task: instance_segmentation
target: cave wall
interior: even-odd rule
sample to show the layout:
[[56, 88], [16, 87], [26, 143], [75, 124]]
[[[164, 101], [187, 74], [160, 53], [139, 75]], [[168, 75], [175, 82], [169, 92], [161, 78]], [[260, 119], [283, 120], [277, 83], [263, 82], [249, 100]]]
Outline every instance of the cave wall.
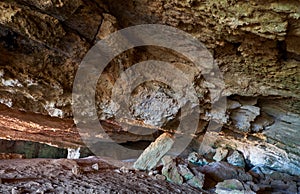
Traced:
[[[262, 142], [268, 146], [265, 150], [268, 154], [268, 148], [275, 145], [284, 154], [264, 155], [259, 158], [280, 158], [278, 165], [287, 165], [286, 169], [292, 168], [291, 173], [298, 172], [300, 160], [299, 143], [300, 87], [300, 14], [299, 10], [300, 2], [280, 0], [256, 1], [251, 2], [234, 0], [215, 1], [177, 0], [168, 1], [162, 0], [155, 1], [143, 0], [136, 1], [102, 0], [87, 1], [75, 0], [45, 1], [37, 0], [21, 0], [13, 1], [5, 0], [0, 3], [0, 102], [11, 108], [61, 118], [72, 118], [72, 86], [77, 69], [83, 57], [95, 43], [116, 30], [135, 25], [152, 23], [169, 25], [189, 33], [203, 43], [210, 51], [223, 74], [226, 86], [222, 94], [228, 97], [228, 106], [227, 117], [222, 120], [225, 128], [242, 135], [239, 141], [246, 136], [256, 136], [249, 142]], [[96, 95], [99, 118], [104, 120], [114, 118], [115, 110], [110, 99], [111, 91], [120, 72], [138, 62], [150, 59], [168, 61], [187, 74], [194, 84], [202, 106], [199, 129], [200, 134], [205, 131], [207, 122], [211, 120], [210, 113], [210, 95], [207, 89], [207, 84], [196, 68], [189, 61], [173, 52], [160, 48], [147, 47], [129, 50], [115, 59], [100, 77]], [[147, 83], [140, 86], [133, 95], [132, 114], [135, 119], [158, 127], [172, 125], [168, 122], [175, 120], [179, 109], [172, 99], [172, 90], [161, 83]], [[150, 100], [151, 111], [159, 114], [143, 114], [148, 107], [140, 105]], [[162, 104], [166, 107], [157, 110]], [[153, 140], [154, 136], [146, 139]]]

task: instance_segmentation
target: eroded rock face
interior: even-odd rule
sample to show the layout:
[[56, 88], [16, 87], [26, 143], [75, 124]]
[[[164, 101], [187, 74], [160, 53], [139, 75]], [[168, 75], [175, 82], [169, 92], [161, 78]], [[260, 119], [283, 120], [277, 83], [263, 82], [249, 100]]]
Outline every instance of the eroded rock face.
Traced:
[[[99, 120], [114, 119], [118, 111], [118, 104], [111, 99], [112, 90], [121, 73], [137, 62], [148, 60], [159, 60], [169, 62], [185, 74], [194, 87], [200, 104], [200, 123], [197, 136], [205, 132], [209, 121], [214, 120], [223, 127], [221, 134], [224, 139], [218, 141], [216, 146], [239, 151], [250, 165], [267, 167], [296, 175], [300, 174], [299, 130], [300, 106], [300, 56], [299, 42], [300, 36], [299, 1], [255, 1], [251, 2], [241, 1], [167, 1], [163, 0], [153, 1], [144, 0], [140, 1], [131, 0], [127, 1], [113, 0], [105, 1], [97, 0], [93, 1], [67, 0], [57, 1], [25, 0], [5, 1], [0, 2], [0, 103], [13, 109], [62, 118], [48, 123], [41, 127], [40, 122], [25, 119], [24, 123], [19, 122], [19, 128], [2, 113], [11, 109], [1, 108], [1, 127], [8, 130], [1, 132], [1, 138], [11, 138], [49, 143], [49, 141], [58, 146], [80, 147], [82, 143], [70, 119], [73, 115], [71, 108], [72, 104], [71, 98], [73, 83], [79, 64], [87, 52], [95, 43], [118, 29], [138, 24], [155, 23], [169, 25], [190, 33], [209, 48], [224, 77], [225, 88], [221, 93], [228, 98], [226, 115], [211, 111], [211, 94], [208, 88], [212, 87], [211, 83], [203, 78], [200, 71], [189, 60], [177, 53], [163, 48], [149, 47], [131, 49], [123, 53], [109, 64], [99, 79], [95, 97]], [[156, 129], [166, 131], [177, 127], [181, 108], [187, 100], [177, 101], [171, 87], [155, 81], [139, 85], [131, 94], [130, 114], [132, 121], [117, 119], [116, 124], [122, 123], [127, 125], [110, 125], [109, 121], [105, 125], [109, 134], [118, 143], [143, 140], [154, 141], [157, 135], [149, 134], [145, 136], [129, 133], [133, 126], [133, 130]], [[52, 136], [62, 138], [57, 140], [46, 139], [44, 131], [56, 131]], [[36, 135], [29, 137], [23, 134], [30, 129], [29, 122], [35, 123], [30, 132]], [[70, 134], [65, 142], [60, 133]], [[215, 158], [218, 162], [226, 157], [221, 154]], [[56, 126], [62, 122], [62, 127]], [[104, 139], [101, 134], [95, 134]], [[35, 132], [42, 133], [37, 136]], [[24, 130], [20, 132], [22, 125]]]

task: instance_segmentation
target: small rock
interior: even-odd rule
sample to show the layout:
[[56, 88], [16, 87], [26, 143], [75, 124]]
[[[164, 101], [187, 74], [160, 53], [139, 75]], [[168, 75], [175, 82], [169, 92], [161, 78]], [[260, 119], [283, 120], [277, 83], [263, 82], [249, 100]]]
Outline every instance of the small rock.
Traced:
[[162, 173], [165, 177], [166, 177], [167, 181], [172, 182], [176, 184], [181, 184], [183, 183], [183, 179], [179, 173], [175, 163], [171, 157], [169, 156], [164, 156], [162, 159], [163, 164]]
[[150, 170], [154, 168], [160, 160], [171, 148], [174, 143], [174, 140], [172, 136], [168, 133], [163, 133], [165, 134], [160, 135], [157, 139], [148, 146], [133, 165], [134, 168], [140, 170]]
[[72, 169], [72, 173], [75, 175], [80, 175], [81, 173], [80, 167], [78, 165], [74, 165]]
[[166, 180], [166, 177], [165, 176], [160, 174], [156, 174], [154, 178], [157, 180], [164, 180], [162, 181]]
[[227, 159], [228, 163], [233, 164], [231, 165], [242, 167], [244, 168], [245, 166], [245, 161], [243, 155], [238, 152], [239, 151], [234, 151]]
[[204, 185], [204, 181], [205, 175], [199, 172], [198, 171], [197, 175], [196, 175], [189, 180], [188, 181], [187, 183], [193, 187], [197, 188], [202, 189], [203, 185]]
[[123, 165], [120, 169], [121, 172], [124, 173], [129, 173], [129, 169], [124, 166]]
[[99, 169], [99, 167], [98, 163], [96, 163], [92, 165], [92, 169], [98, 171]]
[[198, 153], [194, 152], [193, 151], [190, 155], [189, 153], [188, 160], [188, 161], [196, 165], [203, 166], [208, 164], [208, 163], [205, 158], [201, 157]]
[[216, 149], [216, 153], [213, 158], [213, 159], [218, 162], [223, 160], [227, 155], [228, 154], [228, 150], [223, 148], [218, 148]]
[[149, 176], [153, 176], [159, 173], [158, 172], [157, 170], [152, 170], [151, 171], [150, 170], [148, 174]]
[[121, 174], [121, 171], [119, 169], [115, 169], [114, 172]]
[[40, 188], [36, 191], [36, 194], [44, 194], [46, 191], [46, 189]]
[[245, 193], [244, 191], [244, 187], [242, 183], [238, 180], [234, 179], [229, 179], [231, 180], [224, 180], [223, 182], [219, 182], [216, 186], [216, 191], [214, 191], [218, 194], [222, 194], [229, 193], [227, 194], [234, 193]]
[[40, 183], [32, 181], [30, 181], [24, 184], [24, 186], [28, 188], [32, 188], [33, 187], [41, 185], [40, 184]]
[[193, 151], [190, 155], [189, 153], [188, 160], [188, 161], [192, 163], [196, 163], [198, 160], [198, 153], [194, 152]]
[[22, 188], [14, 187], [13, 187], [11, 191], [11, 194], [20, 194], [24, 191], [23, 190]]
[[179, 172], [183, 178], [187, 181], [193, 178], [194, 176], [194, 174], [190, 171], [186, 165], [178, 165], [179, 171]]

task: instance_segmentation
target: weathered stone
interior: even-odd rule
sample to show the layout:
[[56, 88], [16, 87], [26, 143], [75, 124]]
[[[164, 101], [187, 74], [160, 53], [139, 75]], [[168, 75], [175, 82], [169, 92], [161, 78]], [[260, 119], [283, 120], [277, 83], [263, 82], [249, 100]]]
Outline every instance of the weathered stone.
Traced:
[[73, 174], [78, 176], [79, 175], [82, 173], [79, 165], [74, 165], [71, 170]]
[[98, 171], [99, 169], [99, 167], [98, 163], [96, 163], [92, 165], [92, 169]]
[[[260, 142], [258, 145], [256, 141], [242, 141], [235, 138], [231, 136], [227, 136], [219, 135], [217, 142], [217, 144], [224, 145], [228, 145], [234, 149], [239, 151], [239, 152], [243, 153], [245, 159], [249, 161], [253, 166], [258, 166], [262, 167], [266, 169], [274, 169], [278, 171], [287, 173], [298, 176], [300, 175], [300, 168], [298, 163], [299, 159], [297, 155], [291, 153], [287, 153], [287, 151], [282, 148], [272, 145], [271, 145], [266, 142]], [[286, 143], [286, 149], [297, 153], [297, 151], [291, 148]], [[297, 137], [289, 137], [292, 138], [297, 139]], [[274, 136], [275, 134], [270, 133]], [[291, 134], [286, 134], [289, 135]]]
[[233, 110], [230, 117], [232, 119], [235, 126], [235, 127], [243, 132], [250, 132], [251, 122], [254, 121], [256, 117], [260, 114], [260, 108], [258, 107], [253, 106], [249, 105], [245, 105], [236, 110]]
[[242, 106], [238, 101], [227, 99], [227, 109], [234, 109], [238, 108]]
[[262, 130], [271, 125], [275, 122], [273, 118], [265, 113], [263, 111], [260, 116], [259, 114], [258, 118], [257, 116], [256, 118], [251, 124], [251, 131], [256, 132], [262, 131]]
[[157, 170], [150, 170], [148, 174], [150, 176], [154, 176], [159, 173], [158, 172]]
[[216, 187], [216, 188], [223, 189], [238, 190], [244, 190], [244, 186], [243, 185], [239, 180], [234, 179], [230, 179], [228, 180], [224, 180], [224, 181], [217, 184]]
[[217, 147], [216, 152], [213, 158], [213, 159], [218, 162], [224, 159], [227, 155], [228, 154], [228, 150], [223, 148], [218, 148]]
[[208, 163], [205, 158], [201, 156], [197, 153], [195, 152], [191, 152], [193, 153], [190, 153], [188, 157], [188, 161], [194, 164], [201, 166], [208, 164]]
[[232, 164], [232, 165], [241, 167], [245, 167], [245, 161], [243, 155], [238, 152], [239, 151], [235, 151], [228, 157], [227, 158], [228, 163]]
[[188, 184], [196, 188], [202, 189], [203, 188], [205, 175], [199, 172], [197, 172], [197, 174], [187, 181]]
[[164, 133], [156, 139], [156, 141], [151, 143], [144, 151], [137, 160], [134, 164], [133, 166], [135, 169], [144, 170], [150, 170], [154, 168], [158, 163], [163, 156], [170, 150], [174, 142], [174, 141], [171, 135], [167, 133]]
[[120, 169], [121, 172], [124, 173], [129, 173], [130, 172], [128, 168], [124, 166], [123, 165]]
[[244, 169], [243, 169], [236, 167], [233, 166], [225, 162], [213, 162], [215, 163], [211, 163], [200, 168], [200, 172], [210, 177], [214, 180], [218, 182], [220, 182], [229, 179], [237, 179], [241, 181], [252, 181], [252, 179], [251, 175], [245, 172]]
[[194, 175], [189, 169], [186, 165], [179, 164], [178, 166], [178, 170], [181, 175], [186, 181], [191, 179], [195, 176]]
[[[1, 138], [12, 139], [32, 140], [52, 144], [57, 146], [77, 148], [83, 145], [73, 123], [65, 120], [60, 120], [57, 125], [47, 124], [43, 126], [39, 116], [26, 121], [15, 115], [18, 119], [12, 120], [11, 112], [22, 110], [57, 117], [72, 118], [72, 102], [71, 97], [73, 81], [81, 59], [95, 42], [122, 27], [145, 23], [156, 23], [169, 25], [188, 32], [211, 50], [216, 62], [223, 74], [226, 85], [222, 93], [239, 102], [229, 106], [233, 123], [238, 130], [245, 133], [256, 132], [247, 136], [230, 138], [230, 132], [226, 131], [228, 126], [220, 134], [225, 136], [223, 142], [244, 154], [245, 158], [250, 164], [278, 170], [299, 176], [300, 157], [299, 149], [299, 104], [300, 88], [299, 71], [300, 65], [299, 58], [300, 16], [297, 1], [274, 0], [263, 2], [253, 2], [234, 0], [214, 1], [167, 1], [163, 0], [151, 1], [145, 0], [139, 1], [129, 0], [125, 3], [119, 0], [100, 1], [63, 0], [57, 1], [27, 0], [5, 1], [0, 2], [0, 91], [0, 103], [9, 106], [1, 116]], [[228, 121], [227, 117], [217, 111], [209, 113], [211, 92], [206, 89], [215, 86], [202, 78], [201, 72], [184, 57], [155, 47], [134, 50], [125, 53], [112, 62], [102, 74], [97, 88], [96, 103], [100, 119], [115, 118], [114, 103], [110, 101], [111, 91], [120, 73], [138, 61], [153, 59], [167, 61], [184, 72], [195, 88], [200, 102], [202, 119], [208, 122], [212, 119], [231, 125]], [[134, 119], [158, 126], [165, 126], [177, 119], [181, 107], [174, 101], [173, 91], [164, 84], [155, 82], [142, 85], [132, 92], [131, 112]], [[107, 134], [118, 142], [126, 142], [144, 140], [153, 141], [153, 136], [142, 137], [137, 135], [126, 133], [116, 126]], [[258, 107], [273, 118], [274, 124], [269, 120], [264, 120], [259, 113]], [[143, 94], [150, 94], [150, 102], [146, 104], [148, 96]], [[289, 104], [291, 106], [282, 106], [282, 102]], [[206, 125], [200, 131], [205, 132]], [[104, 134], [95, 134], [100, 137]]]
[[254, 192], [246, 192], [242, 183], [238, 180], [234, 179], [229, 179], [231, 180], [224, 180], [224, 181], [217, 184], [216, 187], [216, 191], [214, 191], [218, 194], [237, 194], [252, 193], [254, 194]]
[[155, 177], [156, 180], [161, 180], [162, 181], [166, 180], [166, 177], [165, 176], [160, 174], [156, 174]]
[[162, 175], [164, 175], [168, 181], [178, 184], [182, 184], [183, 183], [183, 179], [179, 173], [178, 169], [177, 168], [176, 164], [173, 160], [171, 156], [165, 156], [162, 158], [163, 166], [162, 171]]

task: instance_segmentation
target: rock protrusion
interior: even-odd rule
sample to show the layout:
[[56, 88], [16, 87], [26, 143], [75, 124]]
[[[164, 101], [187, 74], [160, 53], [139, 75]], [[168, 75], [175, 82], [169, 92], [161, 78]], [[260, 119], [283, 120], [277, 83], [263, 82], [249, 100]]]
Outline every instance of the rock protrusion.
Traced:
[[154, 168], [158, 163], [163, 156], [171, 149], [173, 144], [174, 144], [174, 140], [172, 136], [168, 133], [164, 133], [158, 137], [155, 142], [153, 142], [147, 147], [134, 164], [133, 168], [140, 170], [150, 170]]

